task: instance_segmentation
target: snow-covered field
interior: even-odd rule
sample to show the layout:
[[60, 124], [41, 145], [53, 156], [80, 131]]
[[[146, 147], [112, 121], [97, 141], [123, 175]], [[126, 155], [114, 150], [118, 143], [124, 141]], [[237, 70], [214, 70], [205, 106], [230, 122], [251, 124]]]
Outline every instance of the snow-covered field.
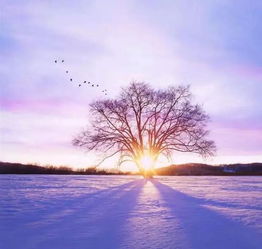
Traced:
[[139, 177], [129, 176], [59, 176], [37, 175], [0, 175], [0, 249], [130, 249], [175, 249], [179, 248], [184, 249], [192, 248], [201, 249], [243, 249], [262, 248], [262, 177], [160, 177], [152, 181], [147, 181]]

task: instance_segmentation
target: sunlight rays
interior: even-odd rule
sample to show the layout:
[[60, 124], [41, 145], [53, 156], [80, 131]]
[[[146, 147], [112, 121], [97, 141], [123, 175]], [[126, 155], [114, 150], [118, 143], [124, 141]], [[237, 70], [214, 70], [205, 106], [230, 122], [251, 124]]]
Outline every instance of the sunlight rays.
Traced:
[[147, 170], [151, 170], [154, 166], [154, 162], [155, 164], [153, 157], [149, 155], [145, 155], [140, 159], [140, 163], [143, 169], [147, 171]]

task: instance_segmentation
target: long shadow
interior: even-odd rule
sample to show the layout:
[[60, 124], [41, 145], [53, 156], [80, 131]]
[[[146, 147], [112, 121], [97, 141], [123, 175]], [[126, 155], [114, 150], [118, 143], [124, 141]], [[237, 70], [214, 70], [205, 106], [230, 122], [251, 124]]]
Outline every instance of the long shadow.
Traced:
[[[32, 222], [32, 224], [43, 224], [48, 223], [49, 219], [53, 220], [55, 218], [63, 218], [63, 217], [68, 215], [73, 211], [82, 207], [86, 210], [90, 210], [94, 208], [96, 208], [98, 202], [106, 200], [109, 196], [113, 197], [118, 195], [124, 192], [125, 190], [137, 185], [139, 181], [140, 180], [133, 180], [133, 181], [123, 184], [115, 186], [105, 189], [97, 191], [96, 191], [92, 193], [83, 194], [77, 197], [72, 197], [71, 199], [61, 200], [56, 201], [54, 207], [50, 206], [45, 210], [48, 214], [44, 215], [37, 220], [37, 222]], [[81, 205], [78, 204], [81, 203]], [[60, 208], [61, 210], [58, 209]]]
[[132, 210], [136, 204], [139, 193], [142, 189], [144, 184], [144, 180], [137, 180], [124, 184], [106, 190], [102, 190], [90, 195], [82, 195], [81, 197], [73, 198], [70, 202], [66, 201], [64, 205], [61, 205], [59, 210], [52, 209], [52, 214], [48, 216], [48, 209], [45, 217], [38, 222], [31, 223], [22, 228], [25, 230], [19, 229], [18, 233], [11, 234], [18, 240], [9, 240], [5, 245], [5, 249], [24, 249], [44, 249], [48, 248], [53, 249], [75, 248], [80, 249], [112, 249], [123, 248], [122, 243], [123, 238], [128, 237], [128, 231], [124, 228], [127, 221], [132, 213]]
[[[17, 226], [19, 227], [20, 221], [26, 221], [31, 226], [39, 226], [47, 224], [52, 223], [55, 218], [62, 218], [66, 216], [76, 208], [79, 204], [84, 202], [86, 204], [86, 208], [92, 208], [94, 202], [95, 204], [97, 199], [103, 198], [103, 195], [107, 195], [111, 194], [113, 196], [120, 191], [118, 189], [124, 190], [134, 185], [136, 181], [135, 180], [130, 182], [89, 193], [84, 193], [78, 196], [72, 196], [71, 198], [50, 200], [45, 201], [43, 207], [38, 207], [38, 201], [35, 202], [33, 206], [28, 205], [31, 203], [24, 202], [19, 208], [19, 212], [10, 215], [6, 210], [2, 210], [0, 216], [1, 224], [2, 222], [6, 228], [9, 222], [15, 221]], [[37, 213], [42, 215], [34, 215]], [[58, 191], [62, 188], [60, 187]]]
[[[183, 193], [163, 184], [156, 180], [152, 180], [152, 182], [159, 192], [167, 207], [170, 211], [171, 217], [169, 222], [178, 222], [181, 227], [181, 233], [184, 233], [186, 241], [190, 248], [199, 249], [255, 249], [261, 248], [262, 240], [258, 233], [252, 229], [242, 224], [229, 219], [222, 215], [204, 206], [202, 206], [208, 203], [199, 199]], [[172, 236], [176, 236], [174, 233]]]

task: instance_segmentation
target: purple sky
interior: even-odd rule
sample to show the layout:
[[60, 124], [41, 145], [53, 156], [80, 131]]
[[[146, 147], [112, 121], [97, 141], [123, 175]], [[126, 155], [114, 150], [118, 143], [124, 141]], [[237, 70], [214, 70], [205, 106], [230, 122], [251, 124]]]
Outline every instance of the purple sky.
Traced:
[[[78, 166], [90, 165], [96, 162], [96, 155], [87, 154], [71, 146], [72, 137], [76, 134], [87, 124], [88, 114], [88, 102], [104, 96], [98, 91], [87, 87], [83, 88], [69, 82], [65, 70], [69, 68], [73, 78], [79, 81], [86, 80], [99, 83], [110, 90], [110, 96], [116, 96], [121, 88], [133, 80], [151, 83], [155, 87], [165, 87], [171, 85], [190, 84], [196, 101], [202, 104], [211, 117], [211, 136], [216, 142], [218, 149], [216, 157], [206, 162], [214, 163], [262, 161], [262, 36], [261, 21], [262, 1], [225, 0], [179, 1], [175, 0], [99, 1], [40, 1], [21, 0], [13, 1], [1, 0], [0, 57], [1, 110], [0, 117], [0, 161], [10, 161], [47, 163], [59, 165], [64, 164]], [[201, 158], [189, 154], [181, 155], [174, 155], [174, 163], [189, 162], [204, 162]], [[65, 60], [64, 66], [53, 62], [56, 58]]]

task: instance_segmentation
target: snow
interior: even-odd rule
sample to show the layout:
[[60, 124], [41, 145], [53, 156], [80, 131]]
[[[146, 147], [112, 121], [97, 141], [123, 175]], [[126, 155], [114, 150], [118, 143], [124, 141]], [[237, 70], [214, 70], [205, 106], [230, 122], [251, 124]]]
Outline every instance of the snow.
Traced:
[[145, 180], [137, 176], [72, 176], [28, 175], [0, 175], [0, 249], [128, 249], [223, 249], [244, 249], [261, 248], [262, 240], [262, 177], [212, 177], [208, 176], [194, 177], [187, 176], [159, 177], [151, 181]]

